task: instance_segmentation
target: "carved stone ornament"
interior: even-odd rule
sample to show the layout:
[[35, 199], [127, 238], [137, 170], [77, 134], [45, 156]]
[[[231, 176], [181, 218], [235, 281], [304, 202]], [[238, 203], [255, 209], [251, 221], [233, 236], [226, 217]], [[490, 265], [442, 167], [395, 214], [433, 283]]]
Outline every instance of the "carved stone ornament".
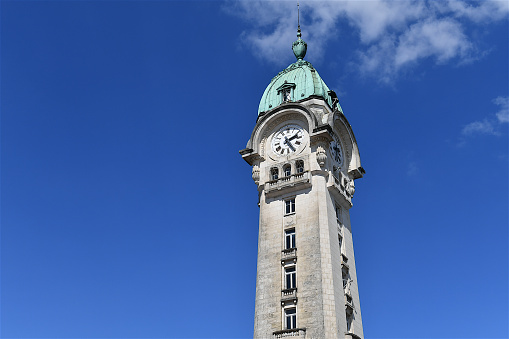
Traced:
[[354, 181], [352, 180], [348, 181], [347, 180], [346, 189], [346, 190], [352, 198], [355, 192], [355, 188]]
[[258, 185], [260, 178], [260, 170], [258, 166], [256, 165], [254, 165], [252, 171], [252, 177], [256, 185], [257, 183]]
[[322, 167], [324, 166], [327, 159], [327, 156], [325, 151], [323, 147], [321, 146], [319, 146], [317, 147], [316, 156], [319, 166]]

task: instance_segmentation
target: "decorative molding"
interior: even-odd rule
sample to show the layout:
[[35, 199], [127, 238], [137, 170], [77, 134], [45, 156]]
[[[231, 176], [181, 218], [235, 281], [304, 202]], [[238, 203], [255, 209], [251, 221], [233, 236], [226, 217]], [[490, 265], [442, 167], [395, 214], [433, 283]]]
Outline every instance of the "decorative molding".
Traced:
[[283, 219], [283, 227], [286, 228], [296, 224], [296, 215], [285, 215]]
[[257, 184], [258, 186], [260, 179], [260, 170], [259, 166], [255, 165], [254, 164], [252, 171], [252, 177], [256, 185]]
[[306, 120], [302, 114], [294, 113], [286, 113], [288, 114], [283, 114], [282, 116], [275, 119], [267, 125], [262, 136], [262, 140], [266, 140], [269, 136], [271, 134], [275, 132], [275, 127], [283, 123], [288, 122], [288, 124], [290, 120], [297, 120], [303, 122], [306, 126], [308, 125], [308, 121]]
[[317, 160], [320, 167], [324, 167], [327, 159], [327, 155], [323, 147], [322, 146], [318, 146], [317, 148], [316, 155]]
[[260, 144], [260, 152], [261, 156], [265, 157], [265, 149], [267, 138], [265, 137], [263, 137]]
[[346, 189], [345, 189], [349, 195], [353, 198], [353, 196], [355, 192], [355, 185], [353, 180], [348, 180], [346, 184]]

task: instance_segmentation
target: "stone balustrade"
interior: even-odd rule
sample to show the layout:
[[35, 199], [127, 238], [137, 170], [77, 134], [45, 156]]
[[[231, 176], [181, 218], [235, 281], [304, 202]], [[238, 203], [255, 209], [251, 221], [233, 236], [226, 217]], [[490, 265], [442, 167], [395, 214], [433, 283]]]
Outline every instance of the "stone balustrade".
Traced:
[[297, 248], [289, 248], [291, 249], [286, 249], [282, 250], [281, 259], [283, 261], [293, 259], [297, 257]]
[[274, 193], [277, 191], [281, 191], [295, 186], [299, 186], [303, 184], [310, 184], [310, 175], [309, 171], [303, 171], [305, 172], [295, 173], [288, 176], [281, 177], [275, 180], [268, 181], [265, 185], [265, 189], [267, 193]]
[[273, 339], [277, 339], [289, 337], [296, 337], [305, 338], [306, 329], [304, 328], [298, 328], [294, 329], [287, 329], [273, 332]]
[[348, 183], [350, 179], [348, 179], [341, 171], [337, 171], [339, 172], [335, 172], [338, 174], [339, 178], [332, 174], [329, 176], [329, 180], [327, 186], [334, 191], [335, 191], [347, 201], [351, 205], [353, 204], [351, 203], [352, 197], [348, 188]]
[[297, 297], [297, 288], [292, 288], [288, 289], [282, 290], [281, 295], [282, 301], [292, 299], [296, 299]]

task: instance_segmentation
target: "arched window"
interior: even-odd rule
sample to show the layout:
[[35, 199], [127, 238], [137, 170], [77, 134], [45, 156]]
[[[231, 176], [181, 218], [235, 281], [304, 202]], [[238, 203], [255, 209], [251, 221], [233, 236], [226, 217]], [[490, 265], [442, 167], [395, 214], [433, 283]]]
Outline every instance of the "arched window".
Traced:
[[272, 180], [277, 180], [279, 176], [278, 169], [279, 168], [274, 167], [273, 168], [272, 167], [270, 171], [271, 179]]
[[299, 159], [296, 163], [296, 173], [300, 173], [304, 172], [304, 161], [300, 160]]
[[283, 167], [284, 176], [287, 177], [291, 175], [291, 165], [288, 164]]

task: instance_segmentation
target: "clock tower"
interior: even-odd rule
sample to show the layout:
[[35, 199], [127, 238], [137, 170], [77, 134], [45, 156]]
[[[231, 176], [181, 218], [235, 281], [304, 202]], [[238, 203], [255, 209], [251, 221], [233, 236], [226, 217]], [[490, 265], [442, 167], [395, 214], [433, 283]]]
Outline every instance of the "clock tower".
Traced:
[[265, 90], [259, 105], [257, 121], [246, 148], [239, 152], [246, 162], [252, 166], [252, 177], [258, 189], [260, 210], [254, 332], [254, 339], [294, 337], [313, 339], [330, 338], [363, 338], [363, 333], [349, 211], [354, 193], [354, 180], [363, 176], [358, 147], [352, 129], [345, 116], [334, 91], [330, 90], [310, 63], [304, 59], [308, 46], [302, 39], [299, 25], [297, 38], [292, 47], [297, 60], [275, 76]]

